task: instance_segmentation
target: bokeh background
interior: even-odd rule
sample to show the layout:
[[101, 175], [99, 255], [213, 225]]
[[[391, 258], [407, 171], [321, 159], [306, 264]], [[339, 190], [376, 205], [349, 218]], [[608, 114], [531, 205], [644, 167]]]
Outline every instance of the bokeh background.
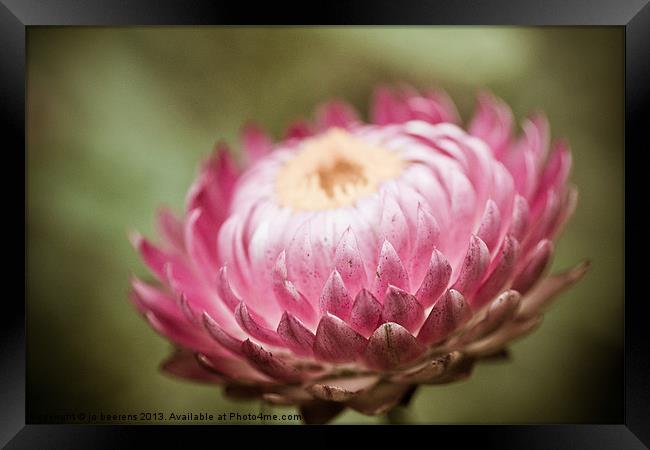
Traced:
[[[153, 211], [162, 203], [180, 211], [198, 164], [219, 138], [235, 144], [241, 124], [250, 119], [262, 124], [277, 138], [292, 118], [310, 115], [314, 105], [333, 96], [347, 98], [366, 114], [368, 96], [377, 82], [407, 81], [417, 87], [437, 86], [446, 89], [456, 100], [464, 120], [469, 119], [477, 90], [486, 87], [509, 102], [518, 118], [536, 108], [547, 112], [554, 137], [567, 137], [572, 144], [574, 159], [573, 181], [581, 188], [577, 212], [558, 244], [553, 268], [566, 269], [585, 257], [593, 261], [592, 270], [580, 284], [559, 299], [538, 331], [512, 346], [510, 363], [481, 363], [469, 380], [452, 385], [421, 387], [412, 401], [408, 421], [420, 423], [609, 423], [622, 421], [623, 272], [623, 28], [410, 27], [308, 28], [101, 28], [29, 27], [27, 34], [28, 141], [27, 158], [27, 256], [28, 422], [43, 421], [42, 414], [194, 411], [260, 413], [260, 403], [228, 401], [218, 388], [180, 381], [159, 373], [158, 364], [171, 351], [168, 343], [152, 331], [127, 300], [129, 273], [148, 273], [126, 240], [129, 228], [154, 236]], [[385, 420], [346, 411], [334, 423], [380, 423]], [[265, 407], [264, 412], [290, 413], [291, 409]]]

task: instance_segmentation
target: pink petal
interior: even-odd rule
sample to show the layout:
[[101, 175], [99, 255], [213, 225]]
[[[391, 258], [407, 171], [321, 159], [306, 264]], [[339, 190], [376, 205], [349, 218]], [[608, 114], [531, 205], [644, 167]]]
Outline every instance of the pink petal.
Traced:
[[406, 102], [410, 115], [410, 120], [422, 120], [434, 124], [446, 122], [447, 123], [454, 123], [458, 122], [458, 113], [453, 102], [445, 92], [441, 91], [433, 91], [423, 95], [419, 95], [415, 93], [410, 95]]
[[575, 186], [570, 186], [567, 190], [560, 212], [557, 216], [556, 220], [549, 230], [547, 237], [552, 238], [560, 234], [566, 223], [575, 211], [578, 200], [578, 192]]
[[313, 324], [315, 319], [315, 311], [307, 299], [295, 287], [287, 278], [286, 259], [286, 252], [283, 250], [278, 257], [274, 266], [272, 273], [273, 291], [276, 299], [281, 307], [285, 310], [290, 312], [310, 324]]
[[198, 319], [195, 312], [184, 294], [181, 294], [179, 301], [179, 306], [183, 314], [187, 320], [189, 322], [193, 325], [198, 325]]
[[180, 253], [184, 252], [184, 238], [183, 225], [182, 221], [175, 216], [173, 212], [167, 208], [160, 208], [158, 211], [157, 224], [158, 231], [162, 235], [168, 246]]
[[466, 343], [470, 342], [474, 342], [489, 335], [499, 328], [514, 315], [520, 303], [521, 295], [516, 291], [510, 290], [503, 293], [488, 306], [485, 316], [481, 321], [476, 324], [462, 336], [462, 341]]
[[486, 303], [494, 298], [506, 284], [508, 282], [514, 271], [518, 256], [519, 244], [513, 236], [507, 235], [502, 245], [499, 257], [494, 260], [488, 272], [489, 274], [476, 293], [471, 299], [471, 304], [474, 309], [478, 309]]
[[278, 334], [289, 348], [295, 353], [302, 356], [311, 356], [313, 353], [313, 347], [315, 338], [314, 334], [310, 331], [289, 313], [285, 312], [282, 317], [277, 329]]
[[544, 169], [542, 176], [542, 180], [539, 188], [543, 190], [550, 189], [559, 190], [565, 185], [570, 171], [572, 162], [571, 153], [567, 143], [564, 141], [555, 142], [554, 148]]
[[384, 192], [382, 203], [382, 214], [379, 229], [379, 236], [385, 240], [389, 241], [394, 247], [398, 255], [402, 258], [407, 257], [409, 252], [410, 230], [404, 212], [394, 197], [396, 194]]
[[241, 355], [242, 353], [241, 349], [242, 341], [233, 337], [222, 329], [219, 325], [207, 312], [203, 312], [202, 317], [203, 324], [209, 335], [220, 345], [234, 354]]
[[421, 328], [418, 334], [418, 340], [425, 345], [435, 344], [444, 340], [471, 317], [471, 311], [464, 298], [460, 292], [450, 289], [435, 304]]
[[486, 204], [486, 206], [481, 223], [477, 232], [477, 236], [486, 244], [488, 249], [492, 252], [499, 239], [501, 224], [500, 212], [495, 202], [490, 199]]
[[252, 123], [248, 123], [242, 130], [241, 135], [241, 139], [249, 162], [254, 162], [261, 158], [271, 151], [272, 145], [272, 141], [260, 127]]
[[242, 329], [245, 332], [252, 337], [262, 342], [273, 346], [284, 347], [284, 341], [278, 336], [276, 332], [260, 324], [249, 312], [246, 304], [242, 302], [235, 311], [235, 318]]
[[166, 277], [165, 265], [171, 260], [171, 256], [152, 244], [139, 233], [137, 232], [132, 232], [129, 236], [132, 246], [139, 252], [142, 259], [152, 272], [159, 280], [164, 281]]
[[159, 315], [152, 311], [147, 311], [145, 316], [151, 327], [161, 335], [181, 347], [194, 349], [200, 351], [213, 350], [214, 345], [210, 345], [209, 339], [205, 336], [199, 333], [192, 327], [188, 327], [184, 321], [180, 322], [163, 315]]
[[416, 297], [396, 287], [389, 285], [387, 293], [383, 304], [382, 317], [383, 321], [388, 322], [394, 322], [404, 327], [410, 332], [414, 332], [421, 323], [424, 317], [424, 312], [422, 307], [418, 302]]
[[365, 338], [356, 332], [343, 321], [337, 317], [329, 314], [322, 317], [317, 329], [314, 345], [314, 354], [320, 359], [336, 363], [350, 362], [355, 361], [365, 348], [367, 342]]
[[538, 168], [536, 161], [536, 155], [529, 149], [524, 147], [520, 149], [516, 148], [505, 157], [504, 163], [513, 177], [516, 192], [528, 199], [531, 199], [536, 188]]
[[409, 116], [408, 111], [405, 104], [393, 94], [392, 90], [386, 87], [380, 86], [375, 90], [372, 101], [370, 114], [371, 122], [380, 125], [385, 125], [393, 123], [401, 123], [407, 121]]
[[216, 230], [210, 233], [210, 225], [206, 214], [201, 208], [196, 208], [188, 213], [184, 231], [185, 246], [190, 257], [199, 271], [203, 273], [206, 278], [211, 278], [216, 270], [217, 265], [216, 250]]
[[223, 379], [207, 370], [198, 363], [194, 354], [188, 351], [178, 351], [161, 364], [161, 370], [176, 377], [187, 379], [198, 382], [213, 383], [221, 383]]
[[369, 367], [382, 370], [390, 369], [405, 364], [414, 360], [424, 352], [425, 348], [416, 339], [416, 338], [403, 327], [396, 323], [385, 323], [378, 327], [370, 338], [364, 354], [364, 358]]
[[522, 125], [524, 133], [523, 139], [526, 145], [532, 152], [535, 156], [535, 158], [538, 163], [544, 160], [548, 151], [549, 141], [549, 124], [546, 116], [542, 113], [536, 113], [524, 121]]
[[261, 373], [255, 368], [250, 365], [246, 360], [238, 358], [231, 358], [217, 357], [206, 354], [197, 354], [197, 360], [201, 366], [213, 373], [239, 383], [268, 383], [273, 380]]
[[334, 266], [340, 275], [349, 293], [354, 296], [366, 283], [366, 271], [356, 238], [352, 229], [348, 227], [341, 238], [336, 248], [334, 262]]
[[376, 298], [382, 303], [389, 284], [407, 290], [410, 288], [408, 275], [399, 257], [390, 242], [386, 240], [382, 246], [380, 257], [374, 279], [373, 288], [373, 292]]
[[538, 244], [529, 260], [526, 264], [517, 274], [513, 283], [512, 288], [524, 295], [538, 280], [548, 265], [553, 253], [553, 245], [551, 241], [547, 240], [543, 240]]
[[335, 100], [322, 105], [319, 108], [316, 113], [316, 124], [320, 130], [325, 130], [329, 128], [337, 127], [346, 129], [350, 128], [359, 121], [356, 111], [352, 106], [342, 101]]
[[140, 312], [144, 314], [149, 311], [153, 311], [156, 315], [184, 323], [183, 316], [178, 304], [171, 295], [159, 289], [144, 282], [136, 277], [131, 277], [131, 284], [134, 303]]
[[426, 272], [431, 260], [431, 256], [440, 234], [440, 229], [434, 217], [426, 211], [418, 203], [416, 233], [414, 249], [412, 253], [410, 278], [414, 284], [421, 281]]
[[297, 370], [278, 358], [273, 356], [273, 354], [267, 351], [262, 347], [254, 343], [248, 338], [242, 345], [242, 350], [247, 359], [252, 365], [263, 373], [275, 379], [291, 382], [300, 381], [302, 378]]
[[311, 238], [310, 221], [306, 220], [296, 231], [286, 251], [286, 263], [288, 271], [288, 276], [295, 286], [297, 290], [304, 294], [307, 299], [318, 299], [322, 288], [325, 275], [322, 258], [314, 250]]
[[349, 319], [352, 306], [352, 300], [345, 286], [341, 277], [335, 269], [328, 279], [323, 288], [320, 298], [320, 309], [322, 314], [329, 313], [333, 314], [346, 321]]
[[514, 203], [512, 217], [509, 232], [513, 237], [519, 241], [522, 241], [528, 230], [529, 210], [528, 202], [521, 195], [516, 195]]
[[232, 311], [234, 312], [241, 302], [241, 298], [235, 293], [230, 285], [228, 277], [227, 267], [223, 266], [219, 271], [218, 275], [217, 284], [217, 293], [226, 306]]
[[484, 274], [488, 267], [489, 259], [489, 253], [487, 245], [478, 237], [473, 234], [459, 275], [453, 287], [456, 290], [462, 293], [467, 294], [471, 293], [475, 289], [482, 279]]
[[350, 323], [353, 328], [365, 337], [369, 337], [381, 322], [382, 306], [368, 290], [362, 289], [357, 295], [353, 304], [350, 319]]
[[287, 129], [285, 133], [285, 140], [296, 139], [303, 139], [312, 135], [313, 133], [310, 125], [307, 121], [301, 120], [297, 120], [290, 124]]
[[249, 269], [249, 262], [244, 245], [244, 222], [239, 214], [231, 214], [226, 220], [220, 228], [218, 234], [218, 247], [220, 266], [228, 266], [228, 280], [238, 293], [244, 296], [250, 293], [248, 291], [250, 284], [249, 279], [251, 275]]
[[521, 306], [517, 313], [517, 317], [523, 319], [532, 318], [551, 302], [557, 295], [580, 280], [586, 273], [589, 269], [590, 263], [586, 261], [569, 270], [545, 277], [542, 281], [525, 295], [522, 299]]
[[431, 255], [428, 270], [421, 285], [416, 294], [416, 297], [422, 306], [426, 308], [434, 304], [446, 289], [448, 285], [452, 272], [452, 268], [442, 253], [435, 248]]
[[239, 175], [239, 171], [228, 147], [224, 144], [218, 143], [209, 159], [202, 164], [199, 176], [188, 192], [186, 203], [188, 211], [201, 207], [208, 215], [214, 227], [218, 227], [226, 218], [234, 185]]
[[487, 93], [482, 93], [478, 98], [478, 103], [476, 112], [468, 127], [470, 134], [479, 137], [487, 143], [497, 157], [503, 154], [510, 140], [513, 119], [511, 111], [507, 104]]

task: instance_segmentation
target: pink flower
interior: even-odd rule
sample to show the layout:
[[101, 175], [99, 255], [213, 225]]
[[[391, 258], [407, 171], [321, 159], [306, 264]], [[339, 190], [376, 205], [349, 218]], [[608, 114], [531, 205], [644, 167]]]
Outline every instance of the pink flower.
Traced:
[[165, 209], [159, 213], [160, 247], [137, 235], [131, 240], [160, 284], [153, 286], [133, 277], [132, 300], [154, 329], [174, 343], [178, 349], [162, 368], [184, 378], [223, 384], [231, 395], [259, 397], [274, 403], [300, 405], [308, 421], [325, 420], [346, 406], [370, 415], [387, 411], [419, 384], [447, 383], [468, 376], [476, 359], [501, 353], [510, 341], [530, 331], [540, 322], [541, 312], [551, 298], [584, 275], [586, 263], [559, 275], [542, 277], [554, 251], [552, 241], [572, 213], [577, 197], [575, 188], [566, 186], [572, 159], [567, 143], [559, 141], [549, 147], [549, 127], [544, 115], [534, 115], [522, 122], [523, 134], [514, 137], [510, 107], [488, 94], [479, 95], [477, 111], [466, 129], [462, 129], [452, 101], [442, 91], [421, 94], [407, 88], [379, 88], [371, 105], [372, 124], [363, 123], [350, 105], [336, 100], [318, 108], [314, 123], [295, 122], [277, 144], [254, 125], [245, 126], [242, 136], [245, 160], [241, 169], [225, 146], [219, 143], [189, 191], [185, 215], [181, 220]]

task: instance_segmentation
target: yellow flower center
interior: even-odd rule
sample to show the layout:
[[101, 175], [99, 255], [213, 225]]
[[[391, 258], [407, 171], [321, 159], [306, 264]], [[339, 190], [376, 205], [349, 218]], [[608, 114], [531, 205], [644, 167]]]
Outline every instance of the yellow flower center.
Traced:
[[354, 204], [360, 198], [376, 192], [381, 182], [398, 177], [404, 164], [395, 152], [367, 143], [342, 129], [334, 128], [318, 136], [307, 139], [302, 143], [302, 148], [293, 159], [279, 169], [277, 179], [277, 192], [280, 205], [299, 210], [318, 210], [335, 208]]

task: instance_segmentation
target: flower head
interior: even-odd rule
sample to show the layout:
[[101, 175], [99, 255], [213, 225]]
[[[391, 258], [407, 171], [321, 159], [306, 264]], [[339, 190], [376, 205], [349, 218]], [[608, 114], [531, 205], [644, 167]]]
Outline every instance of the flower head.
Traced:
[[246, 161], [241, 169], [225, 146], [219, 143], [189, 191], [183, 218], [161, 209], [158, 220], [162, 242], [158, 247], [136, 234], [133, 243], [160, 283], [155, 286], [133, 278], [132, 300], [154, 328], [179, 348], [163, 368], [184, 378], [224, 384], [229, 394], [257, 397], [276, 403], [301, 405], [308, 418], [350, 407], [367, 414], [380, 414], [397, 404], [415, 385], [451, 382], [468, 376], [475, 361], [501, 352], [512, 340], [532, 330], [540, 321], [542, 308], [560, 291], [579, 279], [587, 268], [584, 264], [559, 275], [543, 277], [553, 252], [553, 241], [576, 205], [576, 189], [567, 185], [572, 156], [565, 141], [549, 145], [549, 126], [543, 114], [525, 119], [520, 136], [513, 135], [510, 107], [488, 94], [480, 94], [476, 114], [464, 130], [451, 100], [442, 92], [419, 93], [408, 89], [379, 88], [371, 108], [372, 123], [363, 123], [351, 106], [336, 100], [318, 109], [314, 123], [296, 122], [282, 141], [274, 143], [255, 125], [245, 126], [242, 137]]

